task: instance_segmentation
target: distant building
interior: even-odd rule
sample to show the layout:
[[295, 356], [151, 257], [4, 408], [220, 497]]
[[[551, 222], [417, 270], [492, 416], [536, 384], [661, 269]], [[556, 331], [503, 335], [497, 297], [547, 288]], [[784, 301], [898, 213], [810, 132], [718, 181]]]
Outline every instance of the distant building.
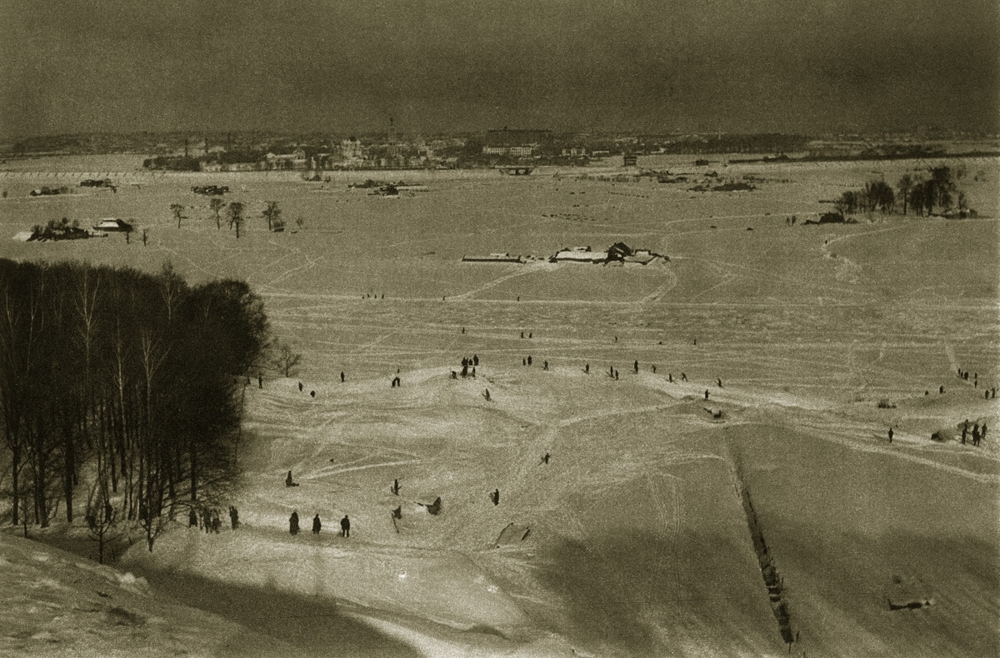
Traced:
[[635, 155], [627, 154], [623, 156], [623, 167], [632, 167], [637, 166], [637, 156]]
[[593, 252], [589, 246], [583, 247], [565, 248], [557, 252], [550, 260], [555, 262], [602, 263], [608, 261], [608, 252]]
[[515, 157], [531, 157], [538, 144], [527, 144], [529, 145], [509, 146], [492, 146], [484, 145], [481, 152], [486, 155], [507, 155]]
[[92, 228], [98, 231], [132, 232], [134, 229], [131, 223], [124, 220], [116, 218], [107, 218], [102, 220]]
[[541, 144], [548, 142], [552, 138], [549, 130], [510, 130], [505, 128], [501, 130], [489, 130], [486, 135], [482, 151], [483, 155], [496, 155], [518, 157], [532, 157]]
[[351, 135], [348, 139], [342, 140], [340, 148], [341, 154], [346, 160], [357, 159], [363, 159], [363, 154], [361, 142]]

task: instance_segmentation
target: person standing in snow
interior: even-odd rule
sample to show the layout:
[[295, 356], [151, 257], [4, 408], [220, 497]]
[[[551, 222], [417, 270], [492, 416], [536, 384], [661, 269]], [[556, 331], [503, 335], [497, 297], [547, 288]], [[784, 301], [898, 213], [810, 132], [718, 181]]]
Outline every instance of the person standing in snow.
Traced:
[[297, 535], [299, 531], [299, 518], [297, 514], [297, 511], [293, 511], [290, 517], [289, 524], [290, 534]]
[[346, 538], [350, 538], [350, 521], [347, 514], [343, 518], [340, 523], [342, 530], [342, 536]]
[[321, 521], [318, 512], [314, 517], [312, 525], [312, 532], [317, 535], [320, 533], [321, 527]]

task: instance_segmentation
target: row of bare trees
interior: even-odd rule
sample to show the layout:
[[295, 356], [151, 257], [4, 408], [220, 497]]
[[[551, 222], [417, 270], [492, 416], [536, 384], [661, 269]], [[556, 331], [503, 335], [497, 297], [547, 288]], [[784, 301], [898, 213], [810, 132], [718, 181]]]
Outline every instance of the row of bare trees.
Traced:
[[95, 522], [136, 521], [144, 530], [150, 551], [156, 535], [178, 506], [188, 505], [222, 486], [234, 474], [242, 410], [241, 397], [247, 373], [261, 365], [270, 340], [270, 328], [260, 299], [243, 281], [219, 280], [191, 287], [168, 266], [158, 276], [127, 269], [72, 263], [38, 264], [0, 260], [0, 427], [7, 459], [0, 458], [0, 484], [11, 501], [11, 523], [48, 525], [62, 503], [68, 523], [83, 510], [93, 531]]
[[[224, 208], [228, 217], [228, 222], [230, 230], [235, 228], [237, 240], [240, 235], [240, 230], [246, 220], [244, 203], [237, 201], [231, 202], [227, 205], [222, 199], [216, 197], [210, 200], [209, 207], [216, 219], [217, 229], [221, 229], [221, 213]], [[262, 212], [262, 216], [267, 219], [269, 232], [275, 230], [283, 230], [285, 225], [281, 217], [281, 209], [276, 201], [268, 201], [266, 207]], [[170, 207], [180, 228], [182, 219], [183, 205], [174, 203]]]
[[911, 210], [920, 216], [932, 214], [935, 210], [948, 211], [957, 205], [960, 210], [966, 210], [967, 204], [964, 193], [958, 190], [957, 181], [964, 174], [961, 168], [956, 171], [945, 165], [940, 165], [916, 174], [907, 173], [900, 178], [895, 189], [883, 180], [869, 180], [861, 190], [849, 190], [842, 193], [834, 203], [836, 210], [843, 215], [879, 211], [885, 214], [893, 212], [897, 209], [897, 201], [902, 203], [902, 214], [906, 215]]

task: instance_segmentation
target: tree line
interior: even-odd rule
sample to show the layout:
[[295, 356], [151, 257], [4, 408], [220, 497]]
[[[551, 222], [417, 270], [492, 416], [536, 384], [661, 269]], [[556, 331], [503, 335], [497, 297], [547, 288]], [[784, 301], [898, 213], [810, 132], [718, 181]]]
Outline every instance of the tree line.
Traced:
[[[9, 466], [6, 470], [12, 524], [48, 526], [61, 504], [69, 523], [82, 508], [92, 529], [120, 521], [136, 521], [144, 530], [150, 551], [157, 533], [178, 508], [217, 493], [234, 474], [242, 413], [242, 391], [248, 373], [261, 365], [271, 341], [269, 324], [260, 298], [241, 280], [221, 280], [190, 286], [168, 266], [155, 276], [130, 269], [71, 263], [21, 263], [0, 259], [0, 431]], [[73, 500], [75, 493], [86, 494], [86, 501]]]
[[944, 212], [956, 207], [961, 211], [968, 210], [965, 194], [958, 189], [957, 181], [963, 177], [965, 171], [961, 168], [954, 171], [949, 166], [941, 165], [917, 174], [906, 173], [899, 180], [894, 188], [883, 180], [869, 180], [862, 189], [845, 191], [834, 202], [835, 209], [842, 215], [879, 211], [885, 214], [894, 212], [901, 203], [901, 213], [905, 215], [911, 210], [920, 216], [929, 215], [937, 211]]

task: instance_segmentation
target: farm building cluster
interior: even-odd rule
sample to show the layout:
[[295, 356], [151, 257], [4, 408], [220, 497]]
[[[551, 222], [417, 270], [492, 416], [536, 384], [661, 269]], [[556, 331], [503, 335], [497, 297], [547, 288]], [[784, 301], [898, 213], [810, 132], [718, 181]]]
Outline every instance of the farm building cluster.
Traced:
[[468, 262], [513, 263], [525, 263], [531, 261], [546, 260], [553, 263], [568, 262], [611, 265], [618, 264], [633, 264], [646, 265], [658, 259], [669, 261], [668, 257], [646, 249], [633, 249], [622, 242], [616, 242], [605, 250], [601, 251], [593, 251], [590, 246], [583, 246], [559, 249], [554, 255], [547, 258], [540, 258], [533, 256], [512, 255], [506, 252], [483, 255], [464, 256], [461, 261]]

